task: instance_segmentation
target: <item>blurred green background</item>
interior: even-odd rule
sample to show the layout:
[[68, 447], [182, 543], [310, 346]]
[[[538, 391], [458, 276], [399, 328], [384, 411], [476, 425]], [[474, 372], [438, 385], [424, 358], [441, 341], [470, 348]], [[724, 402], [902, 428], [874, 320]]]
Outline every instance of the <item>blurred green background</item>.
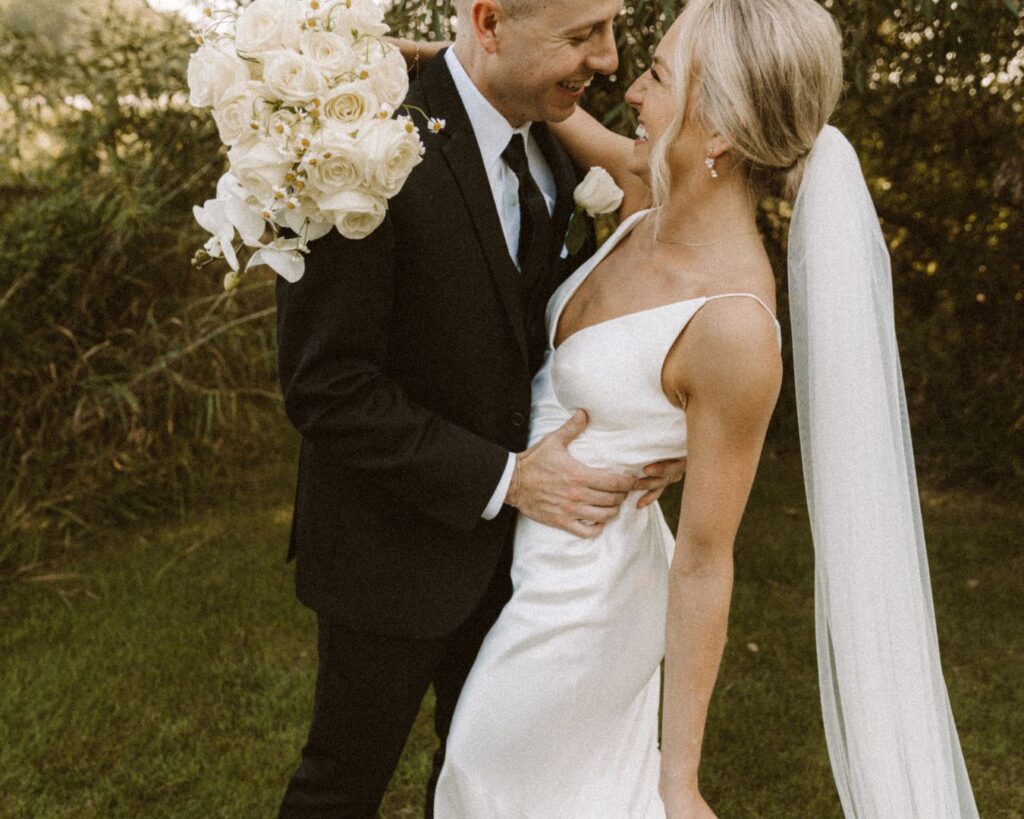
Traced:
[[[0, 0], [0, 619], [7, 666], [0, 709], [0, 815], [258, 815], [266, 801], [230, 801], [210, 813], [172, 810], [159, 794], [132, 802], [132, 777], [97, 793], [82, 753], [108, 773], [123, 737], [101, 733], [114, 723], [96, 716], [130, 693], [103, 686], [86, 710], [33, 734], [34, 716], [63, 699], [117, 645], [126, 668], [162, 668], [134, 694], [146, 702], [161, 683], [180, 693], [198, 662], [173, 641], [169, 657], [147, 644], [154, 630], [124, 635], [112, 622], [180, 622], [199, 650], [219, 657], [234, 685], [240, 668], [266, 682], [246, 702], [286, 697], [249, 728], [280, 732], [239, 759], [273, 756], [272, 794], [287, 775], [307, 715], [312, 625], [291, 599], [287, 570], [277, 564], [284, 549], [296, 438], [283, 419], [275, 375], [273, 279], [255, 275], [230, 299], [220, 293], [223, 270], [190, 268], [190, 257], [205, 239], [190, 210], [210, 196], [226, 162], [211, 118], [188, 107], [184, 68], [193, 45], [183, 0]], [[898, 331], [929, 529], [944, 648], [963, 646], [967, 678], [950, 686], [963, 692], [974, 768], [989, 790], [987, 816], [1024, 816], [1020, 713], [1021, 641], [1024, 560], [1020, 545], [1024, 443], [1024, 23], [1015, 0], [881, 3], [873, 0], [826, 0], [845, 31], [849, 86], [835, 120], [858, 148], [893, 255]], [[750, 578], [751, 588], [791, 589], [787, 644], [800, 658], [774, 658], [801, 680], [798, 724], [817, 726], [811, 629], [809, 544], [800, 491], [792, 381], [788, 382], [773, 425], [764, 469], [779, 492], [762, 480], [740, 542], [790, 565], [763, 564]], [[621, 98], [680, 5], [666, 0], [628, 0], [618, 26], [622, 63], [616, 76], [594, 84], [586, 106], [626, 134], [635, 124]], [[430, 38], [450, 35], [450, 1], [397, 0], [390, 12], [397, 31]], [[209, 578], [263, 583], [261, 644]], [[783, 266], [789, 206], [766, 199], [760, 218], [780, 275], [780, 314], [786, 320]], [[430, 742], [427, 728], [396, 781], [414, 796], [395, 796], [390, 815], [411, 815]], [[767, 670], [741, 664], [769, 658], [739, 646], [723, 672], [725, 680], [767, 681]], [[834, 813], [820, 733], [802, 737], [829, 807], [802, 815]], [[739, 592], [734, 631], [774, 622], [763, 599], [746, 612]], [[46, 776], [48, 752], [72, 736], [93, 737], [98, 747], [70, 744], [76, 753]], [[55, 670], [53, 645], [80, 671], [38, 687], [32, 681]], [[170, 601], [153, 590], [176, 575], [182, 585], [207, 591]], [[767, 802], [797, 804], [784, 780], [761, 785]], [[801, 815], [796, 808], [774, 813], [747, 800], [722, 815]], [[88, 799], [46, 789], [77, 771]], [[238, 634], [248, 649], [225, 660], [222, 642]], [[796, 762], [764, 766], [762, 756], [742, 764], [784, 775]], [[767, 691], [751, 710], [789, 707]], [[230, 718], [216, 708], [195, 730]], [[769, 547], [777, 527], [799, 532]], [[723, 735], [720, 760], [727, 765], [731, 746]], [[716, 773], [721, 795], [733, 787]]]

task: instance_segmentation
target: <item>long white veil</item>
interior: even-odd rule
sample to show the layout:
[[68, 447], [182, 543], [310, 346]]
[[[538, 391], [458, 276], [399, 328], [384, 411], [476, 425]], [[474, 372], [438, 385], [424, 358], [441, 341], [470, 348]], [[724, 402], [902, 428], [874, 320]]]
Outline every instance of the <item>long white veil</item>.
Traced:
[[816, 140], [796, 202], [790, 231], [788, 270], [801, 447], [815, 553], [817, 648], [823, 717], [830, 756], [845, 816], [858, 819], [965, 819], [978, 816], [942, 675], [904, 388], [895, 334], [889, 253], [855, 151], [839, 131], [828, 125]]

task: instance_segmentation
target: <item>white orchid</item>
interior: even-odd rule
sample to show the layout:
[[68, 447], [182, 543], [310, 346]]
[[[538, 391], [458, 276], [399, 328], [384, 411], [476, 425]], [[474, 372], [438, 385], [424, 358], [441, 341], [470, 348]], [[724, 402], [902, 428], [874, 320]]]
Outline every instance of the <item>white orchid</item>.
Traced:
[[258, 247], [267, 226], [258, 202], [232, 173], [223, 174], [218, 183], [217, 199], [225, 203], [225, 215], [247, 247]]
[[206, 201], [202, 207], [194, 206], [193, 213], [199, 225], [213, 235], [204, 248], [212, 258], [225, 258], [232, 270], [236, 271], [240, 268], [234, 246], [235, 229], [227, 215], [225, 202], [216, 199]]
[[299, 239], [277, 239], [272, 243], [261, 248], [252, 255], [247, 266], [247, 270], [257, 266], [264, 265], [268, 266], [290, 283], [295, 283], [302, 278], [305, 268], [305, 261], [302, 251], [303, 245]]

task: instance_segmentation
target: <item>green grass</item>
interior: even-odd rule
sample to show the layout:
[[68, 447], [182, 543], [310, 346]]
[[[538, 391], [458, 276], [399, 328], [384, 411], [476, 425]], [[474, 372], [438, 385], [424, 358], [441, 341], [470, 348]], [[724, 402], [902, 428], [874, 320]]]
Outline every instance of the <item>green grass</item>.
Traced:
[[[209, 506], [178, 523], [112, 533], [103, 545], [0, 583], [0, 817], [272, 817], [305, 736], [315, 671], [314, 617], [293, 599], [291, 571], [283, 562], [292, 493], [292, 465], [269, 467], [212, 496]], [[737, 584], [729, 645], [710, 717], [703, 777], [706, 795], [723, 817], [839, 817], [819, 716], [813, 633], [812, 558], [798, 467], [794, 462], [766, 459], [737, 548]], [[1024, 676], [1024, 554], [1020, 541], [1024, 514], [981, 495], [925, 494], [925, 509], [940, 634], [950, 693], [982, 817], [1024, 817], [1024, 701], [1019, 688]], [[433, 746], [428, 697], [384, 805], [383, 817], [417, 817]]]

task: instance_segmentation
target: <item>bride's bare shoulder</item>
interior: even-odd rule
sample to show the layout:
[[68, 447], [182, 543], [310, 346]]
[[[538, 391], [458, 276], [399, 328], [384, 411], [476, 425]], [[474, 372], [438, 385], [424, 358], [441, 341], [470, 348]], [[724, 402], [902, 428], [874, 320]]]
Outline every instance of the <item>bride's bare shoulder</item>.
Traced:
[[702, 399], [737, 407], [751, 405], [755, 408], [769, 402], [773, 407], [781, 384], [782, 372], [778, 327], [774, 315], [774, 306], [766, 293], [755, 298], [748, 294], [726, 294], [710, 297], [696, 313], [674, 344], [665, 361], [662, 381], [666, 394], [680, 406], [685, 406], [689, 398], [699, 395]]

